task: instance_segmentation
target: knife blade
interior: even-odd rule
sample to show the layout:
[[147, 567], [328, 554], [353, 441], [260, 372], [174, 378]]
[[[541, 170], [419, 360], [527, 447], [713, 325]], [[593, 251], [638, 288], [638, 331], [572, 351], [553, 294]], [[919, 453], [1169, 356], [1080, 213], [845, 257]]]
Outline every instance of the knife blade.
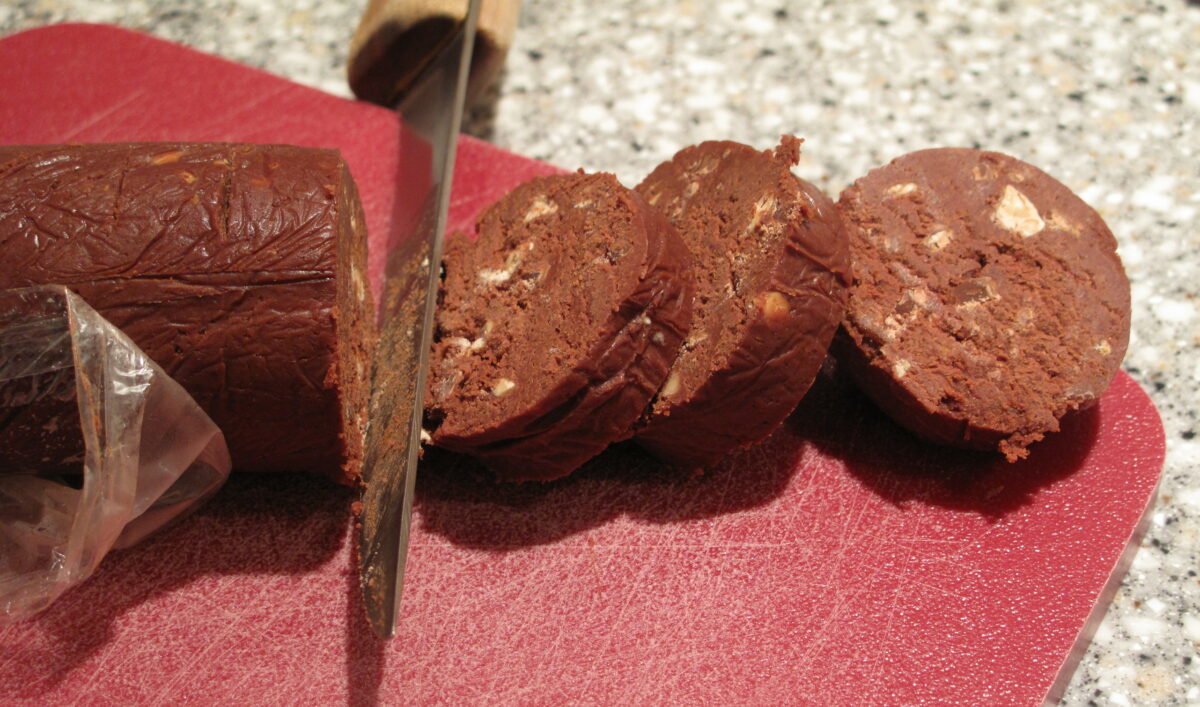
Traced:
[[[425, 187], [418, 216], [398, 233], [389, 234], [394, 245], [385, 262], [383, 292], [380, 307], [380, 337], [372, 364], [372, 380], [365, 445], [358, 554], [361, 591], [369, 623], [380, 639], [393, 637], [404, 577], [414, 487], [420, 444], [423, 401], [444, 231], [447, 216], [457, 137], [460, 127], [480, 0], [465, 0], [463, 18], [445, 39], [423, 73], [396, 107], [401, 117], [401, 142], [404, 155], [429, 154], [428, 182], [422, 185], [398, 184], [400, 190]], [[417, 151], [416, 140], [427, 144]]]

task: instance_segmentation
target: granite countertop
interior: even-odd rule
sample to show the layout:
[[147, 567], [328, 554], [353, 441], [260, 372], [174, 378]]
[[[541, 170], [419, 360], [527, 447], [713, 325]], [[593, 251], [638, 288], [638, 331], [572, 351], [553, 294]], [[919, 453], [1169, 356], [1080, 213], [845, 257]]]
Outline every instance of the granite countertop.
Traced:
[[[1133, 289], [1133, 333], [1124, 367], [1149, 393], [1163, 416], [1168, 446], [1160, 498], [1147, 537], [1067, 692], [1066, 704], [1198, 704], [1200, 694], [1200, 445], [1194, 392], [1200, 383], [1200, 233], [1194, 226], [1200, 205], [1200, 2], [1105, 0], [1085, 4], [1039, 0], [784, 3], [723, 2], [717, 6], [686, 0], [591, 3], [525, 2], [514, 46], [492, 104], [471, 114], [468, 131], [508, 149], [565, 166], [612, 171], [630, 185], [682, 146], [708, 138], [728, 138], [766, 148], [787, 131], [807, 138], [799, 173], [833, 195], [870, 169], [913, 149], [945, 145], [978, 146], [1010, 153], [1050, 171], [1100, 211], [1116, 234]], [[139, 29], [347, 96], [344, 74], [347, 44], [365, 0], [343, 2], [239, 0], [17, 0], [0, 7], [0, 34], [65, 20], [108, 22]]]

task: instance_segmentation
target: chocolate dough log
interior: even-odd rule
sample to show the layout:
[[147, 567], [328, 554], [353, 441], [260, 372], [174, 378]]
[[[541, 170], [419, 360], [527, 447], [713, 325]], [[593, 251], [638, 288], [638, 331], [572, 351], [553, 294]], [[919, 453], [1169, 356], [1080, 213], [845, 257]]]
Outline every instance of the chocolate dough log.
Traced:
[[839, 205], [850, 228], [855, 281], [837, 353], [867, 393], [898, 422], [932, 441], [1002, 451], [1011, 461], [1027, 455], [1027, 446], [1057, 428], [1064, 413], [1091, 405], [1103, 393], [1118, 369], [1129, 339], [1130, 291], [1113, 236], [1098, 214], [1056, 180], [1031, 165], [1005, 155], [974, 150], [945, 148], [914, 152], [868, 174], [842, 193]]
[[0, 147], [0, 289], [56, 282], [68, 285], [127, 334], [190, 393], [225, 433], [236, 468], [247, 470], [313, 470], [348, 481], [358, 473], [368, 384], [367, 353], [373, 337], [373, 308], [366, 279], [366, 238], [363, 214], [350, 173], [335, 151], [282, 146], [223, 144], [110, 144]]
[[668, 222], [609, 174], [577, 174], [542, 177], [523, 184], [488, 209], [479, 219], [475, 244], [460, 236], [448, 241], [426, 410], [434, 444], [480, 457], [503, 480], [548, 480], [565, 475], [617, 439], [624, 439], [666, 377], [690, 321], [692, 296], [687, 250]]
[[84, 440], [76, 399], [76, 383], [73, 367], [13, 380], [0, 381], [0, 474], [19, 473], [76, 473], [80, 471], [84, 456]]
[[636, 439], [645, 447], [667, 461], [690, 467], [710, 466], [731, 450], [757, 442], [771, 433], [793, 409], [814, 380], [844, 311], [849, 274], [846, 233], [833, 203], [816, 188], [794, 176], [789, 169], [798, 161], [800, 140], [789, 136], [773, 151], [761, 152], [734, 142], [708, 142], [685, 149], [654, 170], [636, 189], [675, 225], [694, 257], [697, 286], [694, 319], [683, 349]]

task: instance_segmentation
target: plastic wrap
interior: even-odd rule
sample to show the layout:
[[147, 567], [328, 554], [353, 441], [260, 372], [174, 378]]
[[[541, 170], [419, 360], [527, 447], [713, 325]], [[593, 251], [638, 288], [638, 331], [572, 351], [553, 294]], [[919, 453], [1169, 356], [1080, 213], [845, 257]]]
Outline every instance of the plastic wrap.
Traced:
[[0, 616], [19, 619], [39, 612], [67, 589], [89, 577], [110, 549], [130, 546], [210, 497], [227, 479], [231, 463], [222, 433], [184, 390], [117, 329], [65, 287], [47, 286], [0, 292]]

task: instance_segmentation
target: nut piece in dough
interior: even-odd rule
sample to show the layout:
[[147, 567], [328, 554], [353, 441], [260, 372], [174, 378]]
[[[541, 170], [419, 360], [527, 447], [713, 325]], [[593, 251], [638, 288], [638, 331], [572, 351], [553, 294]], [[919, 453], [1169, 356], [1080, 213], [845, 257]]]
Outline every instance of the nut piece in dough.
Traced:
[[557, 204], [542, 197], [537, 197], [532, 203], [524, 216], [524, 220], [528, 222], [538, 218], [556, 213], [558, 210]]
[[777, 291], [772, 290], [761, 294], [756, 297], [756, 302], [765, 319], [768, 323], [773, 325], [777, 324], [786, 317], [790, 309], [789, 303], [787, 297], [783, 294]]
[[1035, 206], [1026, 195], [1011, 185], [1006, 185], [1000, 201], [993, 215], [995, 222], [1005, 229], [1019, 234], [1024, 237], [1030, 237], [1042, 231], [1045, 227], [1045, 223]]

